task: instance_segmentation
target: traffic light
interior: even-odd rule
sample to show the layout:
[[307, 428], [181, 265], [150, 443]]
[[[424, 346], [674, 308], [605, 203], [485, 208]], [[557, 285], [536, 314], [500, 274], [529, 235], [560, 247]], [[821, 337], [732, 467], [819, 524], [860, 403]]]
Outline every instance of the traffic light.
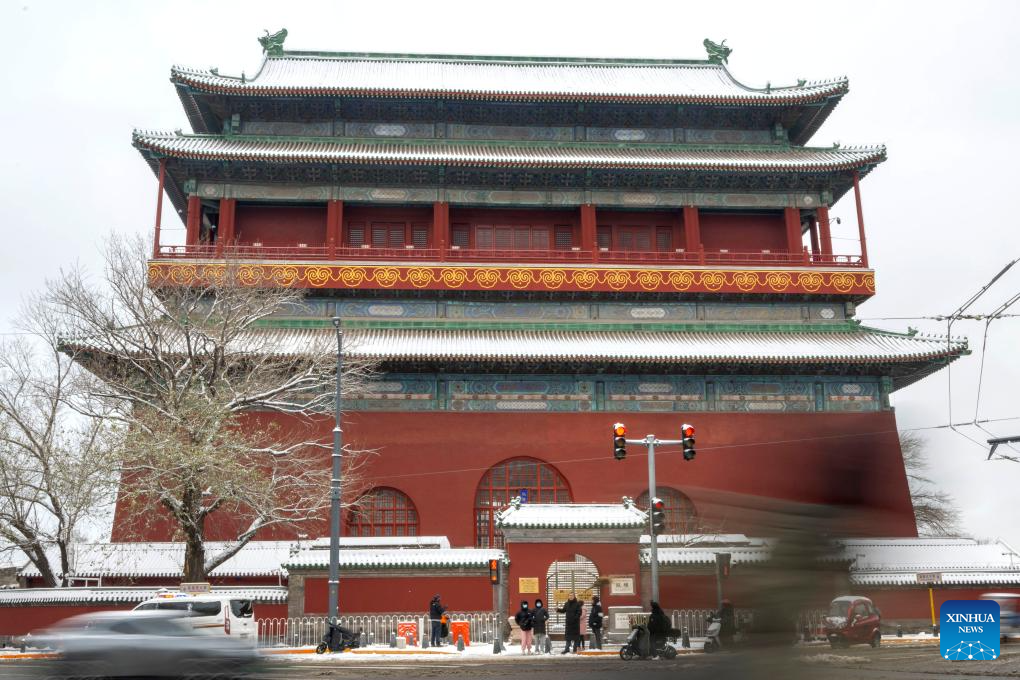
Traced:
[[685, 461], [693, 461], [696, 455], [694, 433], [695, 435], [695, 428], [691, 425], [686, 423], [682, 425], [682, 441], [683, 457]]
[[730, 576], [731, 557], [731, 553], [716, 553], [716, 560], [718, 572], [721, 578], [726, 578]]
[[651, 520], [654, 534], [662, 534], [665, 530], [666, 525], [665, 510], [665, 502], [661, 499], [656, 497], [651, 500]]
[[617, 460], [624, 460], [627, 454], [626, 447], [626, 426], [620, 422], [613, 425], [614, 445], [614, 458]]
[[498, 559], [491, 559], [489, 562], [489, 578], [491, 584], [496, 585], [500, 583], [500, 567]]

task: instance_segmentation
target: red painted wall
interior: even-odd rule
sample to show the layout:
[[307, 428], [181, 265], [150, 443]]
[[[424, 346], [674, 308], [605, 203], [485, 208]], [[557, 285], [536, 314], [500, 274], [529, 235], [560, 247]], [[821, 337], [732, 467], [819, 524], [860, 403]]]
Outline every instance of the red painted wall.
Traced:
[[[455, 611], [491, 611], [493, 604], [493, 589], [488, 580], [489, 575], [439, 577], [423, 575], [407, 576], [391, 576], [382, 571], [378, 578], [345, 578], [341, 573], [339, 605], [340, 611], [356, 613], [391, 612], [427, 612], [430, 600], [436, 593], [440, 594], [446, 607]], [[325, 615], [328, 602], [328, 581], [326, 577], [307, 577], [305, 581], [304, 611], [310, 615]]]
[[[868, 413], [824, 414], [689, 413], [684, 418], [697, 425], [698, 458], [686, 464], [675, 450], [663, 449], [657, 457], [657, 483], [686, 492], [700, 512], [719, 531], [770, 536], [785, 512], [798, 513], [795, 503], [832, 503], [841, 507], [845, 533], [864, 536], [915, 536], [916, 529], [892, 411]], [[617, 420], [627, 423], [631, 433], [656, 433], [659, 437], [677, 436], [678, 414], [562, 413], [424, 413], [356, 412], [345, 415], [345, 444], [376, 451], [364, 468], [369, 480], [405, 492], [415, 504], [420, 518], [419, 534], [448, 536], [455, 547], [474, 545], [474, 495], [477, 484], [490, 466], [513, 457], [533, 457], [553, 464], [568, 479], [574, 502], [615, 502], [623, 496], [637, 497], [646, 489], [647, 459], [632, 445], [629, 458], [621, 463], [612, 459], [610, 425]], [[167, 540], [171, 537], [155, 523], [132, 529], [135, 518], [118, 507], [112, 540]], [[213, 541], [228, 538], [226, 530], [217, 528], [227, 517], [213, 516], [205, 534]], [[302, 529], [311, 536], [325, 535], [325, 514], [321, 525]], [[321, 421], [321, 435], [328, 441], [332, 420]], [[329, 465], [329, 451], [322, 452], [322, 465]]]
[[[857, 587], [852, 594], [868, 596], [880, 610], [884, 619], [931, 619], [931, 610], [928, 589], [923, 587], [905, 588], [889, 588]], [[990, 586], [983, 588], [949, 588], [942, 586], [933, 588], [934, 605], [936, 620], [939, 615], [939, 609], [942, 603], [948, 600], [960, 600], [977, 599], [986, 593], [1020, 593], [1020, 588], [1014, 587]]]
[[752, 214], [701, 211], [699, 215], [701, 240], [706, 251], [717, 251], [725, 248], [733, 252], [757, 252], [763, 249], [768, 249], [777, 252], [787, 250], [785, 226], [783, 212]]
[[325, 245], [326, 227], [326, 206], [257, 206], [237, 205], [235, 219], [236, 241], [240, 244], [249, 244], [260, 241], [264, 246], [285, 246], [294, 247], [301, 243], [305, 243], [309, 246], [321, 246]]

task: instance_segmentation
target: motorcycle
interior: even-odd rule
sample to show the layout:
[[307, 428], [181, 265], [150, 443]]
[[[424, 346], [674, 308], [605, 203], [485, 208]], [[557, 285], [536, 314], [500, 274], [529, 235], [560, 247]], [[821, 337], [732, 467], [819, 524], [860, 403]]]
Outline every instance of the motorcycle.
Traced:
[[628, 661], [637, 658], [643, 659], [660, 657], [667, 659], [674, 659], [677, 655], [677, 649], [666, 640], [668, 639], [675, 642], [677, 631], [671, 629], [668, 636], [659, 640], [657, 646], [652, 650], [651, 638], [646, 625], [634, 624], [625, 644], [621, 647], [619, 655], [622, 660]]
[[331, 652], [341, 652], [347, 649], [352, 649], [360, 646], [360, 631], [356, 633], [334, 622], [328, 622], [327, 626], [327, 630], [318, 646], [315, 650], [317, 654], [323, 654], [328, 650]]

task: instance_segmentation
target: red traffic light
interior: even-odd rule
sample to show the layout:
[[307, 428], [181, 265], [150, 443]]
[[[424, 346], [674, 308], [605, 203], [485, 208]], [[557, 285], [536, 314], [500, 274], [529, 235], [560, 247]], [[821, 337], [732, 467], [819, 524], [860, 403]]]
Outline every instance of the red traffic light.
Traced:
[[500, 584], [499, 559], [493, 559], [489, 561], [490, 579], [490, 583], [495, 584]]
[[653, 511], [663, 511], [665, 507], [665, 504], [663, 500], [658, 498], [654, 498], [652, 503]]
[[621, 423], [616, 423], [613, 427], [613, 432], [616, 437], [626, 437], [626, 426]]
[[693, 437], [695, 433], [695, 427], [687, 423], [683, 424], [681, 429], [683, 437]]

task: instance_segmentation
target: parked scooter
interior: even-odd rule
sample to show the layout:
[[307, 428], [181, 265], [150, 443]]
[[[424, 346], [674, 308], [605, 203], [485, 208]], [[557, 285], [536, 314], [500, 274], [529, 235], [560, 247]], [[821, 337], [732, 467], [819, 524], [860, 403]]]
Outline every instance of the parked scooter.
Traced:
[[720, 639], [720, 635], [722, 624], [722, 619], [717, 615], [711, 615], [705, 619], [709, 624], [706, 634], [706, 640], [704, 644], [704, 653], [713, 653], [719, 651], [722, 647]]
[[360, 646], [360, 632], [356, 633], [334, 622], [327, 622], [327, 630], [322, 640], [316, 649], [316, 654], [323, 654], [328, 650], [332, 652], [341, 652], [347, 649], [356, 648]]

